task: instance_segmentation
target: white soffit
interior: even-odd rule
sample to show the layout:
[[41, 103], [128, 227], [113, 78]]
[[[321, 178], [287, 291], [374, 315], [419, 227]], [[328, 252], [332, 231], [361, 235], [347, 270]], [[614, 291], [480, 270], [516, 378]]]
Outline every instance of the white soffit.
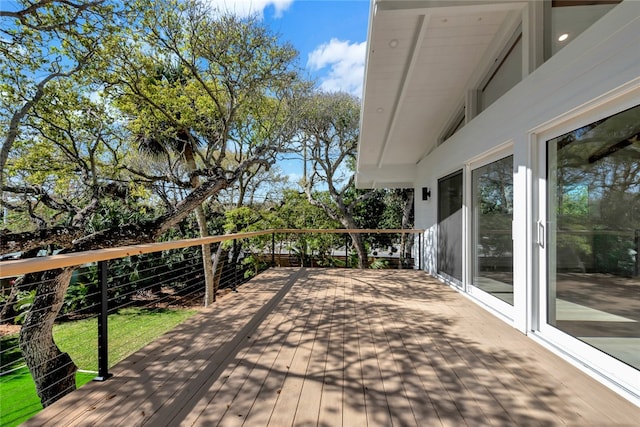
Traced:
[[[473, 85], [479, 71], [490, 66], [496, 58], [495, 46], [506, 36], [507, 30], [520, 15], [527, 3], [496, 0], [492, 1], [424, 1], [374, 0], [370, 18], [358, 161], [358, 186], [393, 186], [412, 181], [416, 163], [435, 146], [446, 124], [461, 106], [466, 90]], [[404, 171], [394, 181], [389, 172]]]

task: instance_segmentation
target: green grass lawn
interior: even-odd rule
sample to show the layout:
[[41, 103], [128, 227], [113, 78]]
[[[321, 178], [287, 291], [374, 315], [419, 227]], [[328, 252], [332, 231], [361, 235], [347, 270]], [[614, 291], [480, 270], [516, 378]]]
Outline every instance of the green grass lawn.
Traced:
[[[114, 365], [195, 314], [196, 310], [170, 309], [151, 310], [136, 308], [122, 309], [116, 314], [109, 315], [108, 323], [109, 335], [109, 366]], [[4, 376], [0, 377], [0, 426], [15, 426], [29, 418], [42, 409], [35, 387], [28, 370], [24, 367]], [[61, 350], [69, 354], [80, 370], [97, 371], [97, 318], [65, 323], [54, 326], [54, 338]], [[22, 364], [15, 349], [11, 354], [4, 354], [2, 365], [13, 364], [16, 368]], [[95, 377], [95, 373], [77, 372], [76, 383], [79, 388]], [[15, 348], [17, 341], [17, 336], [2, 337], [2, 349]]]
[[[35, 385], [27, 368], [23, 367], [8, 375], [0, 377], [0, 425], [4, 427], [7, 426], [16, 426], [33, 416], [42, 409], [41, 404], [36, 392]], [[78, 372], [76, 375], [76, 384], [78, 388], [92, 380], [96, 375], [92, 373]]]

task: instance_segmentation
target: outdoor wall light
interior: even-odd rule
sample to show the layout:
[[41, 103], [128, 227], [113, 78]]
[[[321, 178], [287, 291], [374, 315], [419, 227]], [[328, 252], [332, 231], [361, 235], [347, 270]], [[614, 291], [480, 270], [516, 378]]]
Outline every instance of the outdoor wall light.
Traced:
[[429, 199], [431, 196], [431, 190], [427, 187], [422, 187], [422, 200], [429, 200]]
[[568, 39], [569, 35], [568, 33], [565, 33], [563, 34], [558, 37], [558, 41], [562, 42]]

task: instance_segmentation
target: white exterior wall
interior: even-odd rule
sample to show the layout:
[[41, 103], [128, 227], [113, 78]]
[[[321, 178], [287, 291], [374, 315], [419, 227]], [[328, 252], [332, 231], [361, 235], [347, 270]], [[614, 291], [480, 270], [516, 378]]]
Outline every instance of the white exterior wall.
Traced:
[[[461, 168], [466, 172], [465, 185], [469, 184], [469, 164], [499, 149], [512, 147], [514, 158], [514, 293], [513, 326], [525, 333], [538, 330], [538, 248], [537, 241], [538, 199], [537, 194], [539, 170], [537, 166], [539, 151], [536, 135], [544, 132], [569, 131], [640, 103], [640, 1], [625, 1], [551, 58], [419, 163], [415, 183], [416, 204], [416, 228], [427, 229], [425, 237], [424, 266], [429, 273], [437, 274], [436, 252], [437, 246], [437, 180]], [[464, 212], [465, 216], [466, 254], [470, 254], [468, 226], [469, 198], [470, 190], [465, 188]], [[427, 202], [420, 198], [422, 186], [432, 189], [432, 196]], [[540, 144], [544, 145], [545, 139], [541, 137]]]

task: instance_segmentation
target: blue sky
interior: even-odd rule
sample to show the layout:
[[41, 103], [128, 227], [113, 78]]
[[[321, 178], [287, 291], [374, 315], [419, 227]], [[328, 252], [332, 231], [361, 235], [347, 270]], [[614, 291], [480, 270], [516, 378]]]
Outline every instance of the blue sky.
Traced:
[[329, 91], [346, 91], [361, 98], [364, 69], [370, 0], [207, 0], [214, 7], [242, 15], [256, 14], [263, 19], [265, 24], [300, 51], [300, 65], [308, 71], [311, 77], [317, 79], [319, 88]]
[[[299, 52], [300, 65], [316, 80], [319, 88], [328, 91], [346, 91], [361, 98], [363, 83], [370, 0], [205, 0], [215, 8], [240, 15], [257, 14], [269, 28], [281, 36], [282, 40], [290, 42]], [[297, 156], [285, 156], [279, 159], [277, 165], [288, 178], [291, 185], [296, 183], [302, 178], [302, 160]]]

